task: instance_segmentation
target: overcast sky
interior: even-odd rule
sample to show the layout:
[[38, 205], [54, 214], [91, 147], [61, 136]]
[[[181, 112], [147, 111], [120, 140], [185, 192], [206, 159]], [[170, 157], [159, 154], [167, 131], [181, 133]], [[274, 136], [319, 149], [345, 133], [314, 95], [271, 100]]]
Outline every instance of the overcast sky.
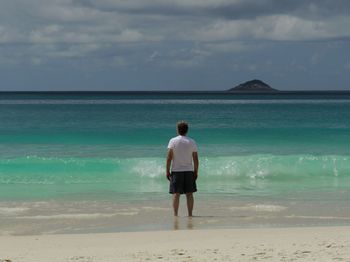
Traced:
[[225, 90], [242, 82], [257, 78], [280, 90], [337, 90], [350, 90], [350, 0], [125, 0], [0, 0], [0, 90], [156, 90]]

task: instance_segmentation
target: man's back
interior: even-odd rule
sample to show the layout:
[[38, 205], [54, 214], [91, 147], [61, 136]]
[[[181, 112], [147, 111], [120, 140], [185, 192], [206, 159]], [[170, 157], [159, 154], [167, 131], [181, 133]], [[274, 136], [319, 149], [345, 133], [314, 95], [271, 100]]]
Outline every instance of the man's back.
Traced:
[[172, 149], [173, 151], [173, 158], [172, 171], [178, 172], [179, 171], [194, 171], [194, 168], [192, 162], [192, 156], [193, 152], [197, 152], [197, 148], [196, 144], [194, 140], [186, 136], [183, 136], [179, 135], [179, 136], [172, 138], [169, 142], [168, 149]]

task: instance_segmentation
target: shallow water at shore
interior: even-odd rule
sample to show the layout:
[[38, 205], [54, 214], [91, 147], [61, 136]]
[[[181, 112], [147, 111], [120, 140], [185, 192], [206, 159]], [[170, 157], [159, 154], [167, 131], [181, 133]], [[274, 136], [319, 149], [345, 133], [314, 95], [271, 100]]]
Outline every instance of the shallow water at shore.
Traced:
[[108, 201], [104, 200], [86, 201], [12, 201], [0, 203], [0, 229], [1, 235], [23, 235], [46, 234], [114, 232], [162, 230], [177, 230], [221, 228], [277, 227], [306, 226], [350, 225], [349, 192], [343, 192], [344, 198], [330, 201], [328, 199], [335, 196], [331, 193], [314, 193], [307, 196], [289, 196], [282, 200], [266, 197], [256, 198], [225, 195], [216, 196], [209, 194], [196, 194], [194, 217], [188, 218], [186, 212], [186, 204], [184, 195], [181, 199], [179, 218], [172, 217], [171, 200], [170, 196], [158, 195], [152, 199], [140, 200]]

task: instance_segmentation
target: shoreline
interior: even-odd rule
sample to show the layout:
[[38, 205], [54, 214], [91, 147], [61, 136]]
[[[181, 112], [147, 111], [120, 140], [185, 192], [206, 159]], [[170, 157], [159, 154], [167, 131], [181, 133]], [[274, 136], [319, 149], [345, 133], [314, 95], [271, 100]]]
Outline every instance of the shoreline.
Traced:
[[311, 260], [322, 261], [350, 261], [350, 226], [341, 227], [332, 226], [330, 227], [256, 228], [222, 229], [181, 230], [169, 231], [130, 232], [112, 233], [72, 234], [17, 236], [0, 236], [1, 256], [0, 261], [24, 261], [29, 262], [52, 261], [77, 261], [81, 262], [104, 261], [212, 261], [250, 261], [254, 260], [263, 261], [277, 260], [282, 261], [307, 261]]
[[169, 198], [154, 200], [130, 202], [104, 201], [77, 201], [11, 202], [0, 202], [0, 236], [14, 235], [13, 236], [64, 234], [83, 234], [131, 232], [186, 230], [228, 229], [267, 228], [282, 228], [342, 226], [350, 226], [350, 211], [345, 197], [342, 201], [312, 201], [316, 198], [305, 199], [281, 200], [258, 199], [253, 198], [245, 199], [232, 199], [212, 198], [204, 202], [205, 197], [198, 198], [195, 204], [194, 217], [188, 218], [184, 199], [180, 204], [179, 217], [175, 218], [172, 215], [171, 203]]

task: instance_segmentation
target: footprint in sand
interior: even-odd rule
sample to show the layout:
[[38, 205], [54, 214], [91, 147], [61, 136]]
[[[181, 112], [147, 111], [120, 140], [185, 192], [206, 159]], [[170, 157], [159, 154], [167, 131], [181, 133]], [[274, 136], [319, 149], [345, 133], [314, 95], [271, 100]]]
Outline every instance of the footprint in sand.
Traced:
[[81, 262], [93, 262], [93, 259], [90, 257], [79, 256], [76, 256], [69, 258], [68, 261]]
[[183, 250], [180, 250], [174, 249], [172, 250], [171, 251], [172, 255], [177, 255], [182, 256], [186, 254], [187, 253]]

